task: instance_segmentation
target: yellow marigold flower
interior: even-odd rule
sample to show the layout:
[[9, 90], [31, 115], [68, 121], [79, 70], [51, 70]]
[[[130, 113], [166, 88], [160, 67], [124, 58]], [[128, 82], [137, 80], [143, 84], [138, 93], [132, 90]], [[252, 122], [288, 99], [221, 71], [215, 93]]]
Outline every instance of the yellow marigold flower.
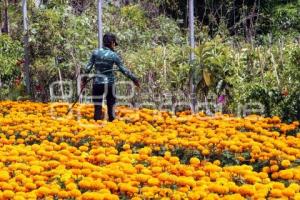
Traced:
[[152, 170], [153, 173], [161, 173], [162, 172], [162, 168], [160, 167], [153, 167]]
[[1, 170], [0, 173], [0, 181], [8, 181], [10, 178], [10, 176], [8, 172], [3, 170]]
[[85, 189], [90, 189], [91, 187], [91, 183], [92, 185], [91, 181], [87, 180], [81, 180], [78, 184], [80, 188]]
[[239, 189], [239, 193], [244, 196], [251, 196], [255, 194], [255, 190], [254, 186], [250, 185], [242, 185]]
[[106, 187], [112, 190], [118, 190], [118, 187], [116, 183], [112, 181], [106, 181], [102, 182], [106, 185]]
[[282, 194], [285, 196], [289, 197], [290, 198], [294, 197], [295, 193], [295, 191], [291, 188], [286, 188], [282, 190]]
[[81, 194], [80, 190], [76, 189], [72, 189], [69, 193], [71, 197], [80, 197], [81, 195]]
[[280, 178], [287, 180], [289, 180], [293, 178], [294, 176], [294, 175], [293, 171], [289, 170], [283, 170], [279, 171], [279, 174], [278, 174]]
[[277, 198], [282, 197], [282, 191], [279, 189], [272, 189], [270, 192], [270, 197], [276, 197]]
[[160, 183], [159, 179], [155, 178], [150, 178], [147, 182], [149, 185], [158, 186]]
[[124, 144], [123, 147], [124, 150], [129, 150], [130, 149], [130, 145], [128, 144]]
[[200, 164], [200, 160], [198, 158], [194, 157], [193, 156], [190, 160], [190, 164], [193, 165], [199, 165]]
[[86, 146], [81, 146], [80, 145], [79, 150], [83, 152], [87, 152], [89, 148]]
[[27, 182], [26, 184], [25, 182], [25, 186], [24, 184], [25, 188], [27, 188], [28, 190], [32, 190], [36, 189], [36, 184], [35, 184], [31, 182]]
[[284, 184], [280, 182], [275, 182], [272, 184], [272, 188], [275, 189], [280, 189], [280, 190], [285, 188]]
[[42, 169], [42, 167], [41, 166], [33, 165], [32, 167], [31, 165], [30, 172], [32, 174], [40, 174]]
[[291, 164], [289, 160], [282, 160], [281, 162], [281, 166], [285, 167], [283, 168], [288, 168]]
[[3, 197], [7, 199], [12, 199], [14, 196], [15, 195], [13, 191], [9, 190], [4, 190], [2, 194]]
[[66, 189], [72, 191], [70, 190], [74, 190], [77, 189], [77, 185], [74, 183], [70, 183], [66, 185]]
[[272, 165], [270, 168], [270, 171], [273, 172], [277, 172], [279, 170], [279, 166], [275, 164], [276, 165]]
[[294, 190], [294, 192], [298, 193], [300, 190], [300, 185], [296, 183], [291, 183], [288, 188], [290, 188]]

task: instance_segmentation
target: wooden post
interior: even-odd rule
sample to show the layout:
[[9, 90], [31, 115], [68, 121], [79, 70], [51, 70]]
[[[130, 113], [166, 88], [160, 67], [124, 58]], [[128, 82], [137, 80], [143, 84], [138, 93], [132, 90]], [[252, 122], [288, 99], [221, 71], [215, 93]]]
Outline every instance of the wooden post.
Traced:
[[27, 0], [22, 0], [22, 4], [23, 22], [24, 46], [24, 67], [25, 75], [26, 89], [27, 95], [31, 96], [32, 92], [31, 94], [30, 78], [30, 74], [29, 65], [30, 65], [29, 60], [29, 39], [28, 30], [27, 5]]

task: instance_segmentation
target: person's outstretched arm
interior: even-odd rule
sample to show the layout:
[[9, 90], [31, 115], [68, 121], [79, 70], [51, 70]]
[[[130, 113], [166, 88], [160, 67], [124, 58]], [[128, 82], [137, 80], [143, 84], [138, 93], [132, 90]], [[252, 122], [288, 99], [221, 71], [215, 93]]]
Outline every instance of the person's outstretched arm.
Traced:
[[135, 84], [135, 85], [139, 86], [139, 82], [137, 77], [128, 69], [125, 67], [120, 57], [116, 54], [115, 55], [115, 59], [114, 59], [117, 66], [122, 73], [127, 77], [132, 80]]

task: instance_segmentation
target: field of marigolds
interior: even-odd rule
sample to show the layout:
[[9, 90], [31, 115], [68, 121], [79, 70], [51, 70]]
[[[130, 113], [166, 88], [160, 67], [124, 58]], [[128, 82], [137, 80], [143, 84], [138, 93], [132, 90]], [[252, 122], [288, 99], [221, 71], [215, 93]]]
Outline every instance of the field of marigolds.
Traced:
[[[135, 110], [123, 107], [117, 107], [118, 120], [112, 122], [91, 120], [93, 112], [93, 106], [76, 106], [73, 115], [65, 116], [67, 105], [3, 101], [0, 106], [0, 199], [80, 199], [84, 200], [117, 199], [193, 199], [300, 199], [300, 140], [299, 121], [288, 124], [282, 123], [278, 117], [266, 118], [254, 115], [243, 118], [239, 118], [226, 115], [206, 116], [202, 113], [191, 115], [187, 112], [179, 113], [175, 116], [167, 112], [144, 109]], [[82, 111], [80, 120], [77, 111]]]

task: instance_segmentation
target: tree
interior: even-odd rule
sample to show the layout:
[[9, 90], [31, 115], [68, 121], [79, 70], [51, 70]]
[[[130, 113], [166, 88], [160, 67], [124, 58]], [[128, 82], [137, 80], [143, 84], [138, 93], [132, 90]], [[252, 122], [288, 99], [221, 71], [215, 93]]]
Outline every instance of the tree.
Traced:
[[3, 20], [1, 26], [1, 32], [4, 33], [8, 34], [9, 32], [9, 24], [8, 20], [9, 22], [8, 13], [8, 0], [4, 0], [3, 3], [3, 12], [1, 14], [3, 15], [1, 16]]

